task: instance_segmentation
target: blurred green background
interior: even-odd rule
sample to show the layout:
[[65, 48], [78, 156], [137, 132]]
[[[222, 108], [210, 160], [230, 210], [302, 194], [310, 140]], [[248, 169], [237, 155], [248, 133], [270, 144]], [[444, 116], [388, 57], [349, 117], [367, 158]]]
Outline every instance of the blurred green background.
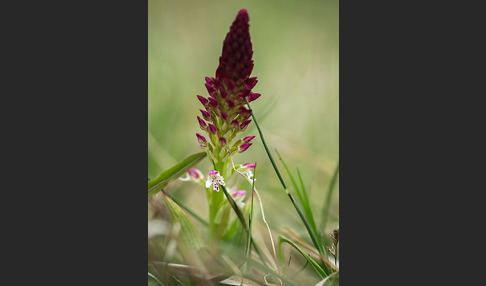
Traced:
[[[259, 81], [253, 90], [263, 95], [251, 105], [280, 169], [285, 171], [273, 150], [278, 150], [294, 173], [299, 168], [310, 196], [318, 224], [331, 177], [339, 156], [339, 0], [303, 1], [262, 0], [246, 1], [231, 1], [225, 0], [189, 1], [148, 0], [148, 176], [152, 178], [182, 159], [201, 150], [194, 134], [201, 131], [196, 118], [202, 105], [196, 98], [197, 94], [208, 95], [204, 85], [204, 76], [214, 76], [222, 49], [222, 43], [238, 11], [243, 8], [247, 9], [250, 17], [250, 32], [254, 53], [254, 68], [252, 73]], [[279, 232], [280, 227], [289, 226], [305, 234], [305, 229], [282, 188], [261, 143], [255, 124], [251, 123], [243, 136], [256, 135], [252, 146], [245, 153], [234, 157], [236, 163], [258, 162], [256, 185], [262, 197], [268, 222], [274, 231]], [[177, 196], [203, 216], [207, 210], [204, 190], [195, 184], [176, 182], [170, 186]], [[339, 184], [333, 194], [330, 212], [328, 234], [338, 223], [338, 210]], [[209, 161], [205, 159], [196, 166], [207, 174], [209, 167]], [[284, 173], [290, 192], [294, 191], [288, 176]]]

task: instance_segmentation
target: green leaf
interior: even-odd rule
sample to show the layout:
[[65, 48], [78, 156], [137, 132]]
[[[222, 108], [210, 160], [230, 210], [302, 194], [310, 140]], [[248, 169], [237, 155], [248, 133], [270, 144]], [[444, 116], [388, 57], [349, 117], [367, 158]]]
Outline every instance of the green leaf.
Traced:
[[[312, 241], [316, 249], [323, 255], [325, 255], [325, 250], [322, 246], [321, 238], [316, 228], [311, 209], [308, 200], [304, 185], [298, 169], [297, 169], [301, 185], [303, 191], [300, 190], [287, 165], [283, 159], [276, 150], [278, 156], [285, 168], [289, 176], [303, 206], [305, 211], [305, 215], [291, 194], [287, 193], [294, 207], [298, 213], [305, 226]], [[328, 270], [326, 265], [324, 265], [327, 271]]]
[[325, 271], [321, 268], [317, 262], [315, 261], [305, 252], [295, 243], [288, 238], [280, 234], [279, 239], [279, 256], [282, 264], [283, 262], [283, 258], [282, 245], [284, 242], [287, 243], [293, 247], [307, 259], [307, 260], [313, 267], [321, 278], [322, 279], [328, 276]]
[[186, 158], [172, 167], [164, 171], [157, 177], [153, 179], [148, 182], [148, 199], [149, 199], [160, 190], [164, 188], [170, 182], [176, 179], [182, 175], [186, 172], [203, 158], [206, 156], [206, 152], [201, 152], [192, 155]]
[[202, 238], [200, 234], [196, 228], [194, 224], [188, 216], [168, 195], [162, 190], [164, 201], [167, 205], [171, 220], [172, 224], [180, 224], [179, 238], [181, 239], [184, 248], [189, 248], [196, 251], [200, 249], [203, 245]]

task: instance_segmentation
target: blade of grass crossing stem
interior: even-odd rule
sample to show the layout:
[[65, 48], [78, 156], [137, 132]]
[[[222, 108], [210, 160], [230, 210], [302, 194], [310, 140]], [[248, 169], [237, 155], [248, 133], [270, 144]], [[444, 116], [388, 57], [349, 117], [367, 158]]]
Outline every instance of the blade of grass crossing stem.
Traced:
[[[317, 237], [310, 226], [308, 221], [300, 208], [296, 203], [294, 198], [293, 197], [289, 192], [288, 195], [292, 202], [301, 219], [304, 223], [305, 226], [314, 245], [319, 252], [319, 253], [324, 254], [323, 248], [321, 244], [319, 244]], [[329, 271], [329, 270], [326, 265], [324, 265], [327, 271]]]
[[[314, 221], [312, 217], [312, 212], [308, 211], [305, 216], [293, 197], [289, 192], [288, 194], [296, 210], [304, 223], [305, 226], [314, 245], [321, 255], [325, 255], [325, 251], [323, 247], [322, 248], [321, 238], [318, 232], [314, 223], [312, 227], [312, 223], [308, 221], [311, 220], [306, 216], [308, 216]], [[297, 184], [292, 174], [280, 154], [276, 151], [278, 156], [285, 168], [291, 180], [293, 185], [297, 192], [305, 209], [305, 204], [306, 200], [304, 198], [304, 194], [301, 193]], [[307, 201], [307, 209], [311, 210], [309, 205], [308, 207], [308, 199]], [[302, 180], [301, 182], [303, 187]], [[299, 177], [300, 179], [300, 172]]]
[[317, 238], [318, 243], [322, 246], [322, 241], [316, 226], [312, 211], [307, 192], [304, 185], [301, 175], [300, 171], [297, 167], [297, 171], [300, 183], [302, 189], [303, 205], [304, 210], [307, 218], [312, 229]]
[[296, 244], [292, 241], [286, 237], [280, 234], [279, 239], [279, 254], [281, 262], [283, 261], [283, 258], [282, 245], [284, 242], [287, 243], [293, 247], [307, 259], [307, 260], [313, 267], [321, 278], [323, 279], [329, 275], [319, 266], [319, 264], [315, 261]]
[[[249, 217], [248, 221], [248, 229], [249, 227], [248, 235], [250, 243], [247, 243], [246, 254], [245, 263], [243, 267], [243, 274], [246, 274], [247, 272], [248, 263], [246, 263], [251, 254], [251, 246], [253, 241], [252, 236], [252, 231], [253, 211], [253, 206], [254, 186], [254, 182], [256, 175], [256, 161], [255, 164], [254, 173], [253, 175], [251, 193], [251, 201]], [[242, 278], [240, 286], [243, 285], [243, 280]]]
[[[260, 128], [254, 115], [253, 110], [251, 114], [252, 114], [253, 121], [254, 121], [258, 131], [263, 144], [267, 154], [278, 177], [281, 183], [285, 190], [287, 189], [286, 183], [285, 182], [279, 171], [278, 167], [277, 167], [275, 162], [272, 156], [264, 139], [264, 137]], [[245, 97], [246, 102], [249, 110], [252, 110], [249, 103], [248, 99]]]
[[156, 277], [152, 274], [153, 273], [148, 272], [148, 284], [149, 286], [152, 285], [159, 285], [164, 286], [164, 284]]
[[[253, 206], [254, 188], [254, 183], [256, 175], [256, 163], [255, 161], [254, 175], [253, 173], [252, 183], [251, 202], [250, 208], [249, 221], [249, 238], [251, 241], [252, 237], [252, 230], [253, 212]], [[251, 243], [249, 243], [247, 244], [246, 257], [248, 258], [250, 254], [251, 248]]]
[[[245, 243], [250, 244], [248, 227], [247, 225], [243, 214], [241, 210], [240, 210], [235, 202], [231, 196], [223, 185], [220, 185], [220, 186], [224, 193], [227, 199], [240, 221], [243, 225], [244, 226], [247, 237], [247, 242]], [[218, 171], [214, 162], [213, 160], [212, 162], [214, 169], [214, 170]]]
[[170, 215], [171, 220], [174, 225], [176, 223], [180, 224], [181, 230], [179, 233], [179, 235], [182, 240], [184, 247], [192, 249], [196, 251], [200, 249], [203, 245], [202, 238], [200, 234], [193, 223], [187, 215], [180, 206], [175, 203], [164, 191], [162, 191], [163, 197]]
[[290, 286], [294, 286], [293, 282], [289, 280], [285, 277], [276, 272], [265, 264], [261, 264], [257, 261], [253, 259], [250, 258], [249, 260], [249, 264], [253, 266], [257, 271], [260, 271], [266, 274], [270, 274], [282, 280], [282, 282], [287, 283], [284, 285]]
[[201, 152], [192, 155], [188, 157], [176, 164], [170, 168], [164, 171], [157, 177], [153, 179], [148, 182], [148, 200], [156, 193], [161, 189], [165, 187], [171, 181], [176, 179], [189, 170], [193, 166], [206, 156], [206, 152]]
[[201, 223], [206, 226], [208, 226], [208, 222], [203, 219], [191, 210], [185, 206], [177, 200], [170, 195], [166, 193], [165, 193], [168, 197], [176, 203], [182, 209], [192, 216]]
[[330, 183], [325, 202], [322, 211], [322, 218], [320, 228], [322, 231], [324, 233], [327, 222], [329, 209], [330, 202], [331, 198], [337, 179], [339, 171], [339, 162], [338, 160], [337, 165]]

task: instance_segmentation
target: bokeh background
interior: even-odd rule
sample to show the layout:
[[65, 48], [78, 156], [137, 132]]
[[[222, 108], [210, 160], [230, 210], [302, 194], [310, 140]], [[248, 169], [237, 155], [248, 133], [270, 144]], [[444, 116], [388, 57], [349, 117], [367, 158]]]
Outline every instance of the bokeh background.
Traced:
[[[238, 11], [243, 8], [247, 9], [250, 17], [250, 32], [254, 53], [254, 68], [252, 73], [259, 81], [253, 90], [263, 95], [251, 104], [269, 146], [287, 182], [290, 192], [294, 191], [284, 169], [273, 150], [278, 150], [294, 173], [299, 168], [311, 200], [318, 225], [331, 177], [339, 157], [339, 2], [335, 0], [301, 1], [265, 0], [244, 1], [212, 0], [200, 1], [148, 0], [148, 176], [152, 178], [182, 159], [201, 150], [194, 134], [200, 131], [196, 118], [202, 106], [196, 97], [197, 93], [207, 97], [204, 76], [214, 76], [222, 49], [222, 43]], [[257, 186], [262, 197], [266, 216], [272, 230], [277, 234], [285, 227], [290, 227], [305, 237], [305, 229], [282, 188], [261, 143], [255, 126], [252, 122], [243, 136], [256, 135], [252, 146], [244, 153], [235, 157], [235, 163], [257, 162]], [[205, 191], [195, 184], [174, 182], [168, 190], [202, 216], [206, 217]], [[339, 183], [333, 193], [327, 234], [338, 225]], [[210, 170], [208, 160], [205, 159], [196, 166], [206, 174]]]

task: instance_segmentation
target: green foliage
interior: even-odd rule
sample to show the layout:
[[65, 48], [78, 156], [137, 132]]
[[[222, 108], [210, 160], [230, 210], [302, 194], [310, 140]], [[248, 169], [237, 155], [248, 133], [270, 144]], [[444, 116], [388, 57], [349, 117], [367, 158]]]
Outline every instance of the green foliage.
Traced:
[[279, 239], [279, 254], [281, 262], [283, 262], [283, 258], [282, 245], [284, 242], [287, 243], [297, 250], [299, 253], [303, 255], [306, 259], [312, 266], [320, 277], [324, 278], [328, 276], [326, 272], [320, 267], [318, 263], [314, 260], [305, 252], [294, 242], [292, 241], [288, 238], [280, 234]]
[[180, 226], [179, 236], [181, 239], [182, 247], [197, 251], [203, 246], [203, 242], [200, 234], [193, 223], [185, 212], [171, 199], [167, 195], [163, 190], [162, 192], [164, 201], [170, 214], [172, 224], [179, 224]]
[[176, 179], [182, 175], [206, 156], [206, 152], [201, 152], [192, 155], [186, 158], [172, 167], [164, 171], [157, 177], [153, 179], [148, 182], [148, 200], [156, 193], [163, 188], [168, 185], [171, 181]]

